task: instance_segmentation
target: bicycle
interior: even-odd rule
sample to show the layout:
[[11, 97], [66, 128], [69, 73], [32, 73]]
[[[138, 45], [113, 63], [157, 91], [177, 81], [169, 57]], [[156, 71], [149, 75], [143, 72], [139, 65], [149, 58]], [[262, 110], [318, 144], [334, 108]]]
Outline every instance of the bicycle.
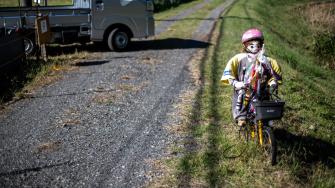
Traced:
[[284, 109], [285, 102], [276, 94], [277, 90], [271, 93], [269, 97], [262, 97], [261, 95], [253, 93], [250, 96], [250, 100], [245, 101], [244, 108], [245, 106], [247, 114], [246, 117], [246, 125], [241, 127], [240, 126], [239, 135], [243, 137], [247, 142], [251, 140], [255, 141], [255, 143], [260, 145], [264, 150], [265, 155], [270, 158], [271, 166], [276, 164], [277, 151], [277, 147], [276, 140], [274, 135], [272, 126], [273, 120], [277, 120], [282, 118]]

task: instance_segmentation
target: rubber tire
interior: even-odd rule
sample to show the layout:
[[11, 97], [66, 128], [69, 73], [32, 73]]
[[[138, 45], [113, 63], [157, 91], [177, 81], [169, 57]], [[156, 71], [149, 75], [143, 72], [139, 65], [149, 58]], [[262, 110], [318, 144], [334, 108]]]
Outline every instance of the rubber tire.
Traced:
[[277, 145], [272, 128], [270, 127], [263, 127], [263, 146], [265, 150], [267, 156], [271, 158], [270, 159], [271, 165], [275, 165], [277, 161], [276, 162], [277, 154]]
[[125, 51], [129, 45], [130, 41], [130, 39], [129, 35], [125, 30], [118, 28], [114, 29], [109, 33], [107, 40], [107, 44], [109, 48], [111, 51], [115, 51], [119, 52], [121, 51]]
[[35, 54], [37, 50], [37, 46], [36, 46], [34, 38], [32, 37], [26, 36], [28, 37], [25, 37], [23, 38], [24, 42], [25, 54], [28, 56], [34, 55]]

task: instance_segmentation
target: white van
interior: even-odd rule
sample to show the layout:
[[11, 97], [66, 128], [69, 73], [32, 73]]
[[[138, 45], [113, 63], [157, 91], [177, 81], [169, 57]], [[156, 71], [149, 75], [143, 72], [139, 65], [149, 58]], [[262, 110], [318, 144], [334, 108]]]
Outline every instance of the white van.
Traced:
[[154, 34], [153, 4], [152, 0], [73, 0], [67, 5], [50, 6], [51, 0], [33, 0], [38, 2], [32, 2], [32, 0], [25, 0], [24, 7], [0, 7], [0, 29], [2, 34], [6, 34], [8, 31], [19, 28], [26, 33], [25, 38], [26, 52], [32, 51], [35, 46], [35, 31], [35, 24], [36, 14], [48, 15], [50, 28], [52, 32], [52, 38], [51, 43], [67, 43], [91, 41], [98, 42], [102, 41], [106, 43], [110, 50], [119, 51], [125, 50], [128, 46], [131, 38], [144, 38], [155, 35]]

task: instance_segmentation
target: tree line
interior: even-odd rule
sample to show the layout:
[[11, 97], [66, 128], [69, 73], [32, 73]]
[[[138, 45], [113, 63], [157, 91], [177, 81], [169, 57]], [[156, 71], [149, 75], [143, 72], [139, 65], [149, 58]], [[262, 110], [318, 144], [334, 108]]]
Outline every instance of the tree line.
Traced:
[[180, 4], [192, 1], [194, 0], [153, 0], [154, 6], [154, 11], [157, 12], [164, 11], [162, 10], [170, 9], [170, 8], [179, 6]]

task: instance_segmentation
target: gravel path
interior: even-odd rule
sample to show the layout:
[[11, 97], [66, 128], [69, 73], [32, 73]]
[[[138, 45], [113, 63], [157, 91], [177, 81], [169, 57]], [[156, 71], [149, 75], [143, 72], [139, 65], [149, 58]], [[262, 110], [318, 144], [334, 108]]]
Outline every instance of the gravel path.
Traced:
[[163, 32], [167, 30], [171, 25], [177, 21], [182, 19], [193, 13], [202, 8], [212, 0], [204, 0], [202, 3], [198, 4], [195, 6], [185, 10], [179, 14], [170, 18], [166, 19], [156, 20], [154, 21], [159, 21], [160, 23], [155, 29], [155, 34], [158, 35]]
[[[172, 105], [178, 102], [178, 97], [183, 91], [195, 88], [189, 73], [187, 63], [199, 48], [207, 48], [208, 42], [195, 38], [193, 40], [173, 39], [173, 41], [160, 40], [154, 41], [135, 41], [131, 51], [123, 53], [106, 52], [100, 54], [101, 60], [81, 62], [75, 65], [77, 69], [69, 72], [65, 72], [62, 79], [35, 92], [31, 97], [16, 102], [7, 107], [7, 111], [0, 115], [0, 187], [22, 187], [26, 186], [43, 187], [140, 187], [150, 180], [148, 173], [151, 169], [150, 159], [160, 159], [163, 155], [168, 155], [166, 147], [174, 143], [176, 137], [163, 128], [170, 123], [171, 119], [168, 115], [173, 109]], [[209, 35], [210, 31], [207, 24], [201, 24], [196, 32], [201, 35]], [[225, 7], [213, 10], [217, 17], [206, 20], [213, 24]]]

